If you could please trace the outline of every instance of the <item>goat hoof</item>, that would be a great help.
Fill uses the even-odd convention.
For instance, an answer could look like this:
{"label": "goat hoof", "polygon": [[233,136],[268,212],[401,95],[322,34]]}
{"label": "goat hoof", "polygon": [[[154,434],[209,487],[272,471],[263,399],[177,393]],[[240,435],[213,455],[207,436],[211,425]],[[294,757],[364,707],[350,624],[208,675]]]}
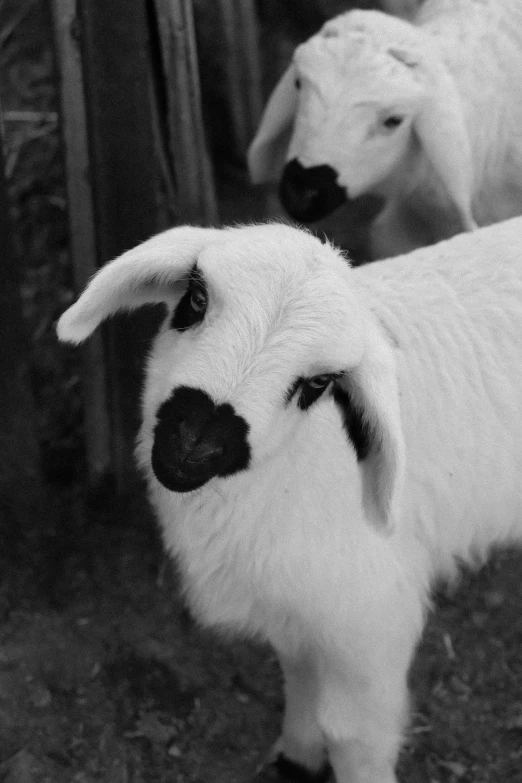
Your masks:
{"label": "goat hoof", "polygon": [[312,771],[300,764],[291,760],[283,754],[279,754],[273,762],[269,765],[275,774],[273,778],[281,783],[326,783],[333,780],[331,768],[329,764],[325,764],[317,771]]}

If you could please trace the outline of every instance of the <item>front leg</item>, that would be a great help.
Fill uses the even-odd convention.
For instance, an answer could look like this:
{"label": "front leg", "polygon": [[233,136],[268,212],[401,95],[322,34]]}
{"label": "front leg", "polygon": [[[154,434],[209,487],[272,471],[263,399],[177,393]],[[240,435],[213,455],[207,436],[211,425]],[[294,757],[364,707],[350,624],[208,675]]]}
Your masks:
{"label": "front leg", "polygon": [[282,733],[272,750],[273,762],[281,780],[295,781],[301,783],[322,783],[329,778],[329,767],[326,760],[326,751],[324,738],[317,719],[318,693],[317,668],[314,661],[307,654],[302,654],[299,658],[279,655],[280,662],[284,678],[285,708]]}
{"label": "front leg", "polygon": [[372,668],[363,671],[348,666],[344,671],[336,667],[322,672],[321,692],[319,700],[319,722],[326,742],[328,757],[335,774],[336,783],[396,783],[395,768],[408,710],[408,694],[406,681],[407,667],[401,672],[386,670],[379,671]]}

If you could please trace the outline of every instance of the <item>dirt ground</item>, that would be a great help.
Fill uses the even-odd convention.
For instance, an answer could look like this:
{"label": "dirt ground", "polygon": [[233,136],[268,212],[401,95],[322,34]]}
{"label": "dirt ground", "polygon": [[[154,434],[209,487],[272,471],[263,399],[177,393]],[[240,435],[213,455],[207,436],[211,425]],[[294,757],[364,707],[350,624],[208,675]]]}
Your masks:
{"label": "dirt ground", "polygon": [[[162,554],[151,515],[142,496],[114,501],[109,491],[93,502],[83,497],[80,489],[56,489],[37,535],[2,542],[0,620],[0,782],[11,783],[238,783],[269,779],[258,771],[278,733],[282,710],[281,678],[274,655],[261,645],[220,639],[196,626],[183,608],[174,570]],[[420,647],[412,674],[413,722],[399,764],[400,783],[514,783],[522,780],[522,558],[503,552],[476,576],[465,574],[456,594],[440,596]]]}

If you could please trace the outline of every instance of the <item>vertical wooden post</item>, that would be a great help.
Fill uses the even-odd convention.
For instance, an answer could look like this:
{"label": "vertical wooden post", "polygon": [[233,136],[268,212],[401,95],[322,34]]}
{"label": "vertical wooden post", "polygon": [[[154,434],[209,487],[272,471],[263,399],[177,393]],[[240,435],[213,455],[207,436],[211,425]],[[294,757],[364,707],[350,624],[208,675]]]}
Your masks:
{"label": "vertical wooden post", "polygon": [[[165,226],[165,191],[170,202],[170,211],[178,222],[212,223],[218,218],[210,160],[206,148],[200,101],[192,0],[136,0],[124,4],[117,0],[94,3],[89,0],[53,0],[62,78],[63,124],[67,147],[67,167],[71,229],[76,284],[80,289],[97,266],[115,257]],[[104,341],[90,345],[85,371],[86,395],[86,427],[94,467],[107,462],[106,411],[103,404],[106,375],[110,426],[111,464],[122,490],[130,485],[134,476],[133,445],[139,418],[139,401],[144,355],[154,328],[149,315],[140,313],[123,323],[120,316],[106,329]]]}
{"label": "vertical wooden post", "polygon": [[[61,126],[65,150],[65,163],[70,234],[69,244],[73,270],[75,289],[79,293],[98,268],[92,187],[90,173],[83,72],[78,39],[79,29],[76,14],[76,0],[53,0],[53,10],[57,59],[60,76]],[[98,333],[91,338],[83,349],[82,372],[82,389],[84,408],[84,432],[89,484],[94,484],[104,474],[110,470],[111,460],[110,432],[104,350],[102,336]]]}
{"label": "vertical wooden post", "polygon": [[153,0],[155,9],[166,93],[169,143],[177,195],[176,214],[177,222],[211,223],[217,221],[217,210],[215,192],[210,160],[207,149],[202,116],[192,0]]}
{"label": "vertical wooden post", "polygon": [[237,154],[243,158],[255,133],[261,114],[263,101],[262,96],[258,30],[255,9],[253,0],[218,0],[222,17],[226,47],[225,69],[227,82],[227,88],[234,140]]}
{"label": "vertical wooden post", "polygon": [[[158,220],[159,188],[158,163],[154,147],[154,130],[151,109],[148,18],[145,0],[123,3],[119,0],[77,0],[80,41],[85,78],[85,88],[91,162],[91,180],[94,198],[98,259],[104,263],[147,238],[163,226]],[[139,405],[144,357],[153,329],[150,318],[143,310],[123,324],[121,318],[114,319],[107,330],[108,359],[107,370],[109,380],[113,462],[120,490],[131,486],[135,475],[133,456],[134,438],[139,421]]]}
{"label": "vertical wooden post", "polygon": [[35,524],[36,518],[42,514],[43,484],[41,469],[38,435],[30,379],[30,354],[23,321],[20,291],[21,276],[14,250],[2,148],[2,138],[0,133],[0,232],[1,242],[0,265],[0,498],[0,516],[3,528],[0,532],[4,535],[12,533],[23,526],[26,530]]}

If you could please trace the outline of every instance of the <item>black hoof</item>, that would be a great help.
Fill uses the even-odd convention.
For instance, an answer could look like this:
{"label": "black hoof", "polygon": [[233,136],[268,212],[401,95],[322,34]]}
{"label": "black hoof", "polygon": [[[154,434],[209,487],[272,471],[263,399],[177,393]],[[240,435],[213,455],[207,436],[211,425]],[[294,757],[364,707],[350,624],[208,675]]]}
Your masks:
{"label": "black hoof", "polygon": [[329,764],[325,763],[321,769],[315,772],[308,769],[302,765],[291,760],[281,754],[270,765],[276,773],[276,780],[285,783],[326,783],[333,780],[331,768]]}

